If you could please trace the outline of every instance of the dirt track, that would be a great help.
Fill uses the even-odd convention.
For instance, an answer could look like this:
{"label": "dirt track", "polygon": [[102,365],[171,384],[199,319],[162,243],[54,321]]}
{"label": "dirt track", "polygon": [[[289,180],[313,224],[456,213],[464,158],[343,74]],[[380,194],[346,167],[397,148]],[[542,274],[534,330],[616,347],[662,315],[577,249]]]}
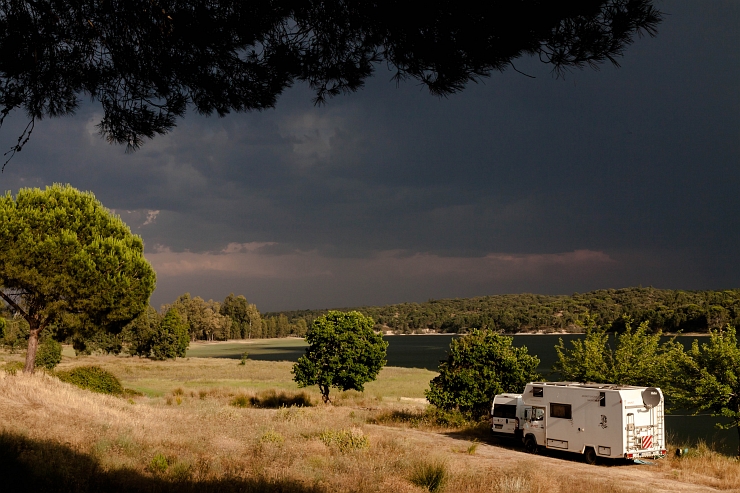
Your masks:
{"label": "dirt track", "polygon": [[[476,461],[483,467],[489,465],[498,468],[511,469],[531,466],[543,469],[552,468],[560,475],[571,476],[575,482],[579,477],[600,478],[606,483],[615,483],[630,490],[654,493],[699,492],[740,492],[740,488],[729,490],[722,490],[703,485],[685,482],[672,478],[670,470],[661,464],[651,465],[642,465],[630,463],[616,463],[592,466],[585,463],[579,454],[561,453],[557,456],[547,454],[531,455],[505,444],[496,444],[493,438],[489,443],[479,442],[473,455],[461,453],[459,457],[466,461]],[[471,443],[470,438],[452,434],[427,432],[405,428],[383,427],[384,432],[396,433],[400,439],[418,443],[420,450],[437,450],[457,450],[464,452]]]}

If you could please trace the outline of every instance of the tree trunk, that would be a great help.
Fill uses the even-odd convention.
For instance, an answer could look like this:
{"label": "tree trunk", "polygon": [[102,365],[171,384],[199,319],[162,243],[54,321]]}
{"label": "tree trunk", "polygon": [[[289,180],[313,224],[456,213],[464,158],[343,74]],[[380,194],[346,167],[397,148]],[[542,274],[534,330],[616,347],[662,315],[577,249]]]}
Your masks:
{"label": "tree trunk", "polygon": [[320,385],[319,384],[319,388],[321,395],[322,393],[322,399],[325,405],[331,403],[329,396],[330,389],[328,386]]}
{"label": "tree trunk", "polygon": [[38,343],[39,335],[42,329],[41,327],[32,328],[30,330],[25,365],[23,372],[26,374],[32,374],[35,369],[35,360],[38,347]]}

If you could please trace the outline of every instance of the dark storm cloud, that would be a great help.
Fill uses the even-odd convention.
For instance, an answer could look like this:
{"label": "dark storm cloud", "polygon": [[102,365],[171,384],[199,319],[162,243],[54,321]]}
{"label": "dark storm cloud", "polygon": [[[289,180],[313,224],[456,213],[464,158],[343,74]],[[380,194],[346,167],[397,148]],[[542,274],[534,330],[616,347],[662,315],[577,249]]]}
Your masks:
{"label": "dark storm cloud", "polygon": [[[1,190],[66,181],[81,189],[93,190],[105,205],[120,214],[142,236],[159,275],[156,303],[167,301],[186,290],[207,297],[221,298],[230,291],[243,292],[264,309],[354,305],[520,291],[560,293],[638,284],[677,288],[738,287],[740,267],[734,256],[740,237],[740,40],[740,8],[736,2],[689,3],[665,2],[658,6],[668,13],[657,38],[639,39],[627,50],[621,66],[573,72],[557,80],[536,60],[522,60],[516,68],[537,78],[532,79],[509,70],[447,99],[436,99],[410,83],[395,88],[382,68],[362,92],[330,100],[325,107],[313,108],[310,92],[300,86],[283,95],[274,111],[215,119],[189,114],[172,134],[154,139],[133,155],[105,143],[95,133],[94,124],[101,118],[94,106],[84,106],[75,118],[42,121],[26,149],[13,159],[0,179]],[[7,145],[24,122],[17,114],[0,136]]]}

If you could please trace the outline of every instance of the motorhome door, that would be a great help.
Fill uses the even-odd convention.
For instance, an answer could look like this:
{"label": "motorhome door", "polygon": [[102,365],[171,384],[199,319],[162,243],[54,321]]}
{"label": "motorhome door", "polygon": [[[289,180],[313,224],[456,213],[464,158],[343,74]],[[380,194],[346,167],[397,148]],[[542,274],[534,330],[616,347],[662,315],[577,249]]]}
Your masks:
{"label": "motorhome door", "polygon": [[537,440],[537,443],[541,445],[545,443],[545,408],[533,406],[525,408],[524,430],[523,431],[524,437],[528,434],[534,435]]}

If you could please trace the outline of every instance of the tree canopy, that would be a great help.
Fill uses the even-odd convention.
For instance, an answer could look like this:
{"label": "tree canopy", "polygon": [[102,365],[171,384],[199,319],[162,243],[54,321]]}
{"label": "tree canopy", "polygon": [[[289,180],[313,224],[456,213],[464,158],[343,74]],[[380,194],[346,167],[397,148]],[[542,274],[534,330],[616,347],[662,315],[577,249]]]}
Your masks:
{"label": "tree canopy", "polygon": [[560,374],[560,379],[570,381],[623,384],[627,385],[660,387],[673,406],[677,404],[683,377],[682,369],[686,359],[683,347],[672,339],[661,342],[662,332],[649,333],[648,322],[643,322],[636,328],[632,328],[632,321],[627,317],[624,332],[614,335],[615,348],[611,347],[609,334],[602,328],[597,327],[593,324],[587,328],[585,339],[571,340],[571,347],[567,347],[561,337],[556,348],[558,358],[552,370]]}
{"label": "tree canopy", "polygon": [[397,81],[413,79],[426,86],[433,95],[444,95],[460,91],[468,83],[513,66],[513,61],[524,55],[534,55],[558,71],[616,60],[639,33],[655,34],[662,15],[649,0],[604,0],[553,2],[539,0],[475,2],[450,2],[439,0],[412,3],[393,0],[278,0],[267,2],[184,0],[69,1],[59,0],[0,0],[0,124],[11,111],[22,108],[31,120],[11,152],[19,151],[27,141],[36,119],[72,114],[84,96],[100,103],[104,113],[98,129],[109,141],[137,149],[145,139],[169,131],[189,107],[205,115],[265,109],[274,106],[279,95],[297,81],[307,83],[315,94],[315,102],[360,88],[381,61],[388,63]]}
{"label": "tree canopy", "polygon": [[33,371],[39,335],[45,328],[54,326],[56,338],[63,339],[78,333],[88,335],[101,330],[116,333],[146,308],[155,284],[155,273],[143,254],[144,242],[127,227],[121,219],[110,212],[89,192],[81,192],[68,185],[54,185],[45,189],[21,189],[15,198],[9,193],[0,198],[0,296],[16,314],[24,318],[30,327],[25,372]]}
{"label": "tree canopy", "polygon": [[488,330],[480,330],[474,329],[467,335],[451,341],[447,360],[440,363],[438,376],[431,380],[429,389],[425,391],[427,399],[431,404],[446,410],[457,410],[471,417],[479,418],[489,413],[494,396],[503,392],[521,393],[528,382],[537,381],[540,377],[536,370],[540,360],[535,356],[529,355],[526,347],[512,347],[513,339]]}
{"label": "tree canopy", "polygon": [[[717,424],[725,428],[735,427],[740,438],[740,348],[735,327],[728,324],[724,329],[712,331],[708,342],[699,344],[698,340],[694,340],[691,348],[688,352],[689,358],[685,360],[684,373],[679,383],[684,390],[682,403],[687,407],[695,409],[697,413],[709,410],[713,416],[720,416],[728,419],[730,424]],[[738,457],[740,457],[740,441],[738,441]]]}
{"label": "tree canopy", "polygon": [[[564,331],[569,332],[583,332],[591,317],[597,325],[607,327],[609,331],[622,332],[625,328],[625,321],[629,319],[648,322],[651,331],[660,330],[667,332],[707,332],[711,329],[719,329],[727,324],[740,325],[740,290],[693,291],[658,289],[650,287],[635,287],[619,289],[608,289],[570,295],[540,295],[528,293],[467,298],[430,300],[423,303],[404,303],[384,306],[352,308],[374,319],[379,330],[406,333],[431,331],[453,333],[464,333],[473,328],[486,328],[507,333]],[[324,314],[327,310],[297,310],[278,313],[263,313],[266,319],[284,314],[292,325],[304,320],[309,326],[315,318]]]}
{"label": "tree canopy", "polygon": [[306,337],[306,341],[309,345],[305,353],[292,368],[294,379],[300,388],[317,384],[325,402],[329,402],[329,394],[331,387],[347,390],[351,389],[359,391],[364,391],[364,383],[374,380],[384,365],[388,343],[373,331],[374,321],[358,312],[349,312],[332,311],[315,320]]}

